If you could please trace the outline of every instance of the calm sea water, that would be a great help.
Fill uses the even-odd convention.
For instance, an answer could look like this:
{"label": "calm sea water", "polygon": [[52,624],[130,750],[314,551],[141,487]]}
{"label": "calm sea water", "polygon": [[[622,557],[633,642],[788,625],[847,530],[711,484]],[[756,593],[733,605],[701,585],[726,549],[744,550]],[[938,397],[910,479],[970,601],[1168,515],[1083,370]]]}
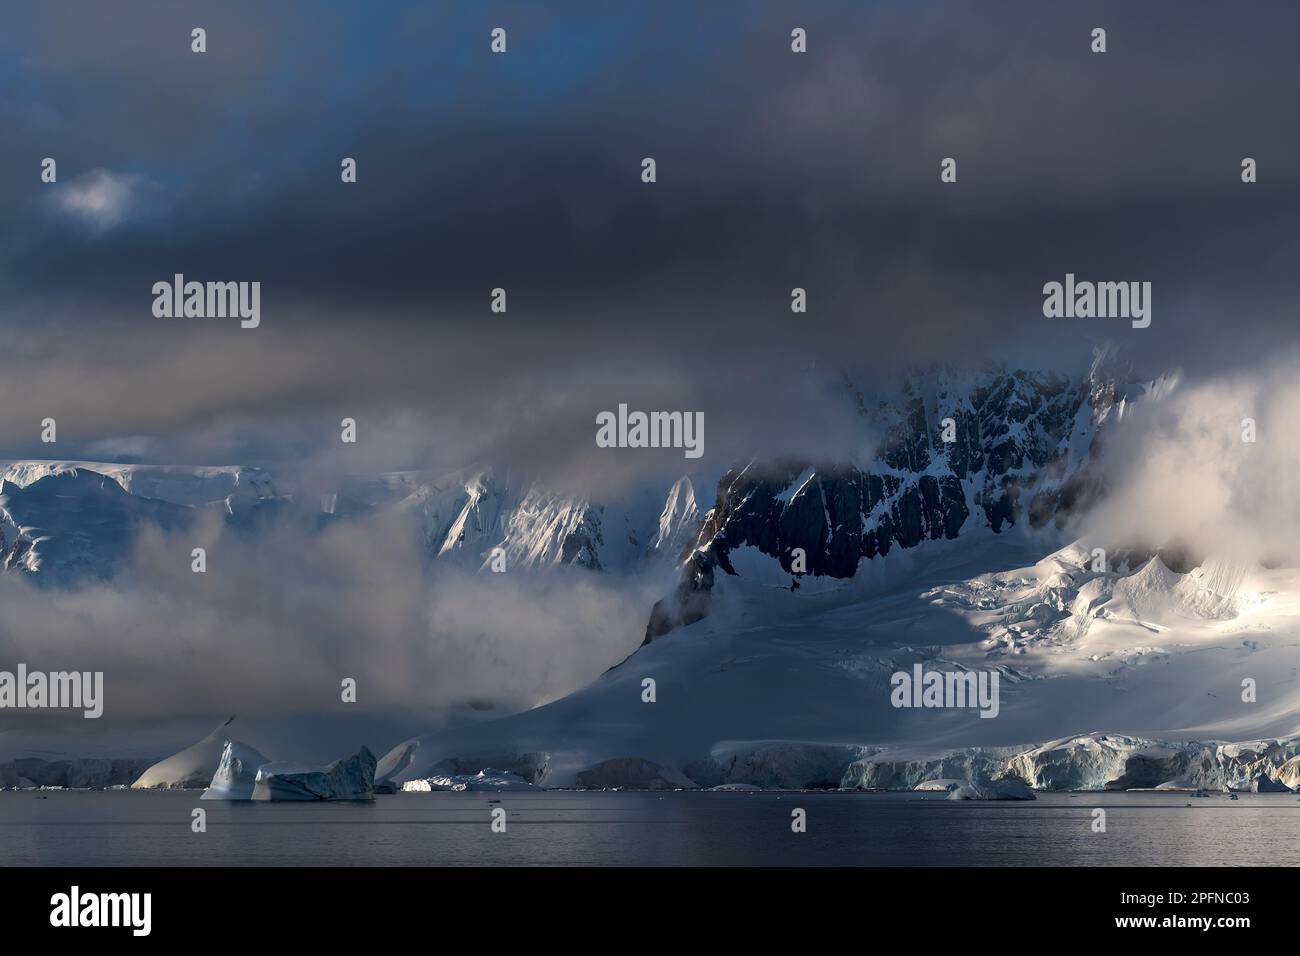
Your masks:
{"label": "calm sea water", "polygon": [[[49,791],[41,801],[31,792],[0,792],[0,863],[7,865],[115,866],[132,865],[769,865],[1300,865],[1300,803],[1295,795],[1243,795],[1237,800],[1154,793],[1043,794],[1034,802],[954,802],[940,795],[843,793],[672,792],[411,793],[378,797],[373,803],[304,804],[199,802],[199,791],[183,793]],[[201,806],[207,813],[207,833],[191,832],[191,809]],[[507,811],[506,833],[491,832],[491,810],[499,805]],[[791,810],[807,811],[807,833],[791,832]],[[1092,832],[1093,808],[1106,810],[1106,833]]]}

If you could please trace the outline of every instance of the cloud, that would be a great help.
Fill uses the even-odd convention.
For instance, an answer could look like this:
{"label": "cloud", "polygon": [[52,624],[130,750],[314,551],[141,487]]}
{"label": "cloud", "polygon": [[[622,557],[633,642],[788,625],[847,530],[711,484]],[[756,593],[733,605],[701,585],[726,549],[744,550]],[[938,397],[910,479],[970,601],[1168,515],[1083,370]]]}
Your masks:
{"label": "cloud", "polygon": [[97,230],[105,230],[117,225],[130,216],[138,213],[139,192],[145,187],[140,176],[119,174],[97,167],[64,184],[59,184],[52,197],[57,208],[64,213]]}
{"label": "cloud", "polygon": [[[519,574],[470,574],[440,564],[430,571],[418,537],[399,513],[389,512],[338,522],[318,535],[287,516],[252,536],[210,522],[181,536],[145,529],[138,541],[130,569],[114,580],[55,592],[34,587],[19,575],[0,575],[0,658],[44,670],[104,671],[107,719],[118,720],[236,712],[245,717],[285,717],[321,712],[353,716],[406,715],[428,726],[467,708],[524,709],[572,691],[625,657],[640,643],[654,594],[641,585],[576,570],[563,580]],[[192,573],[190,551],[197,541],[207,548],[208,572]],[[346,676],[357,680],[357,704],[342,704],[339,687]]]}
{"label": "cloud", "polygon": [[[555,11],[512,3],[489,9],[397,4],[381,24],[350,4],[228,4],[208,16],[209,54],[189,53],[190,12],[125,1],[108,16],[33,8],[0,41],[23,55],[0,59],[10,97],[0,107],[16,155],[52,156],[147,177],[160,193],[137,185],[109,240],[80,212],[50,222],[33,169],[0,165],[0,203],[13,212],[0,239],[0,282],[10,364],[0,442],[8,457],[39,453],[34,422],[55,416],[69,446],[124,435],[154,436],[153,455],[199,461],[336,459],[339,468],[448,467],[505,459],[532,472],[611,485],[664,472],[667,456],[592,456],[595,414],[617,406],[704,411],[708,466],[767,451],[836,451],[861,441],[830,395],[842,370],[871,385],[914,363],[985,358],[1047,368],[1085,364],[1098,341],[1121,336],[1144,375],[1182,368],[1190,381],[1243,367],[1300,341],[1292,268],[1300,243],[1290,225],[1300,213],[1300,133],[1286,118],[1300,109],[1290,37],[1300,30],[1300,8],[1280,3],[1250,22],[1213,1],[1157,4],[1180,24],[1121,3],[1081,10],[1027,1],[988,5],[939,0],[923,4],[826,3],[800,13],[810,52],[790,53],[788,9],[777,3],[748,5],[743,16],[678,2],[618,12],[590,2]],[[198,280],[261,281],[263,322],[255,331],[150,316],[151,285],[180,271]],[[1153,282],[1151,329],[1042,317],[1041,287],[1072,272],[1084,279]],[[350,459],[330,441],[343,415],[362,422],[362,442]],[[510,53],[488,53],[487,30],[509,20]],[[1104,20],[1111,52],[1089,53],[1090,29]],[[1260,160],[1260,182],[1239,182],[1244,155]],[[339,182],[341,157],[358,158],[358,183]],[[939,160],[958,159],[958,183],[939,183]],[[643,156],[657,157],[659,183],[639,182]],[[808,313],[789,311],[793,287],[808,289]],[[488,309],[494,287],[509,291],[508,313]]]}
{"label": "cloud", "polygon": [[87,456],[93,460],[132,461],[142,461],[152,453],[156,453],[157,440],[150,436],[133,435],[129,436],[114,436],[91,442],[86,447]]}
{"label": "cloud", "polygon": [[1292,478],[1300,468],[1300,355],[1293,352],[1269,357],[1248,373],[1231,372],[1192,382],[1167,381],[1154,396],[1135,402],[1107,436],[1102,458],[1108,493],[1083,524],[1089,536],[1118,545],[1185,545],[1201,556],[1241,556],[1260,561],[1300,562],[1300,505]]}

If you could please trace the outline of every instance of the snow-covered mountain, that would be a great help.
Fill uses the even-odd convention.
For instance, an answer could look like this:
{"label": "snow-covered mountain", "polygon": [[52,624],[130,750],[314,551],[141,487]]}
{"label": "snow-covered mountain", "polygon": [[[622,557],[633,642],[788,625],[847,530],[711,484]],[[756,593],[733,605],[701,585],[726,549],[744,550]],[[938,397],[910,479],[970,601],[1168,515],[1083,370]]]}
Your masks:
{"label": "snow-covered mountain", "polygon": [[454,475],[421,485],[397,505],[419,519],[431,555],[477,568],[490,564],[494,550],[500,548],[507,568],[514,570],[574,565],[594,570],[635,571],[650,560],[678,561],[697,538],[702,518],[696,500],[692,477],[683,476],[666,490],[653,488],[632,491],[613,504],[597,503],[586,497],[563,494],[538,484],[486,470],[463,475]]}
{"label": "snow-covered mountain", "polygon": [[719,486],[718,500],[705,526],[702,545],[726,570],[733,550],[749,546],[777,560],[789,572],[794,548],[806,552],[808,574],[851,578],[860,561],[941,538],[955,538],[967,527],[987,527],[996,532],[1025,518],[1035,525],[1064,516],[1082,490],[1094,436],[1117,404],[1116,392],[1090,379],[1074,382],[1056,374],[999,371],[986,377],[960,379],[945,373],[907,380],[898,400],[869,404],[858,395],[864,418],[885,434],[874,459],[865,464],[799,462],[766,465],[752,462],[725,475]]}
{"label": "snow-covered mountain", "polygon": [[131,464],[79,461],[32,460],[0,462],[0,479],[19,488],[24,488],[45,477],[84,471],[94,472],[112,479],[125,491],[138,497],[156,499],[178,505],[195,506],[226,499],[230,494],[265,496],[277,494],[273,477],[263,469],[243,466],[184,466]]}
{"label": "snow-covered mountain", "polygon": [[48,473],[21,487],[0,479],[0,566],[6,571],[30,571],[41,584],[67,585],[86,580],[110,577],[129,562],[133,537],[145,523],[168,530],[187,525],[193,518],[193,508],[161,500],[131,495],[115,479],[93,471],[74,468]]}
{"label": "snow-covered mountain", "polygon": [[[704,786],[912,786],[952,778],[983,784],[1011,774],[1039,787],[1070,779],[1080,786],[1292,786],[1300,750],[1300,578],[1295,570],[1189,554],[1174,542],[1082,540],[1054,547],[1077,513],[1107,491],[1098,460],[1109,428],[1139,403],[1174,389],[1176,379],[1122,387],[1096,367],[1082,379],[1019,371],[960,377],[944,372],[912,378],[896,400],[857,400],[865,420],[885,437],[869,462],[752,461],[725,474],[675,591],[655,607],[640,651],[571,697],[519,715],[406,741],[381,760],[379,774],[398,782],[478,765],[504,769],[545,785]],[[967,709],[899,709],[891,699],[891,677],[918,668],[997,674],[1002,697],[996,720]]]}
{"label": "snow-covered mountain", "polygon": [[0,568],[34,573],[39,583],[64,585],[110,577],[126,565],[135,533],[147,522],[167,530],[188,526],[202,511],[220,515],[232,529],[253,530],[293,506],[302,514],[317,512],[322,520],[344,521],[388,508],[410,517],[411,528],[423,538],[431,559],[474,569],[485,567],[499,547],[511,572],[573,565],[595,571],[636,572],[649,564],[671,567],[695,541],[702,520],[691,476],[667,486],[641,488],[608,505],[565,493],[487,469],[438,477],[416,472],[344,476],[318,501],[302,501],[264,469],[239,466],[187,467],[60,461],[15,461],[0,465]]}
{"label": "snow-covered mountain", "polygon": [[869,462],[752,461],[725,473],[676,592],[656,607],[647,630],[647,641],[706,614],[715,568],[728,575],[749,574],[804,587],[855,576],[863,562],[985,528],[997,533],[1018,525],[1059,527],[1104,490],[1093,466],[1107,424],[1117,420],[1154,385],[1118,385],[1098,366],[1076,381],[1058,374],[996,369],[977,375],[938,370],[908,378],[897,397],[869,400],[857,389],[852,394],[867,426],[884,436]]}
{"label": "snow-covered mountain", "polygon": [[[1156,556],[1134,569],[1094,573],[1085,546],[1073,546],[1031,563],[1033,536],[983,532],[884,558],[892,574],[843,580],[831,590],[792,592],[739,575],[719,577],[713,614],[661,637],[581,691],[544,707],[485,723],[441,731],[397,745],[380,763],[378,775],[398,782],[480,767],[511,771],[542,785],[678,786],[682,776],[695,785],[906,787],[943,779],[986,780],[1013,773],[1035,786],[1292,786],[1300,752],[1300,571],[1254,567],[1221,574],[1205,566],[1184,576],[1171,571]],[[999,674],[1000,707],[994,720],[962,708],[900,709],[891,700],[891,676],[916,668]],[[1247,679],[1257,684],[1257,700],[1243,699]]]}

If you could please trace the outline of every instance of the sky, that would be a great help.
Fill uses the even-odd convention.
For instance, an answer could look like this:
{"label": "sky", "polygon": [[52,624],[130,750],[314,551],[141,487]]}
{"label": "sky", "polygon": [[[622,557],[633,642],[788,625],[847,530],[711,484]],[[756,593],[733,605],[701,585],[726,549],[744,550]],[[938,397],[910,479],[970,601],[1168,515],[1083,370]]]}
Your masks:
{"label": "sky", "polygon": [[[755,451],[842,449],[852,434],[827,391],[845,371],[867,384],[929,362],[989,361],[1079,369],[1103,341],[1119,344],[1141,374],[1235,372],[1296,345],[1295,222],[1300,196],[1300,90],[1294,82],[1295,4],[955,2],[644,4],[566,3],[54,3],[6,8],[1,36],[0,291],[7,342],[0,452],[9,456],[124,458],[203,463],[300,461],[341,470],[454,467],[501,459],[556,476],[622,466],[590,455],[596,412],[618,407],[704,411],[708,425],[707,466]],[[1070,272],[1083,279],[1152,282],[1152,326],[1133,330],[1121,319],[1045,319],[1041,286]],[[153,316],[151,286],[180,272],[190,279],[261,282],[261,324]],[[341,417],[360,422],[357,453],[337,447]],[[58,454],[38,440],[43,417],[59,422]],[[807,289],[808,313],[790,312],[791,288]],[[42,158],[58,160],[58,183],[40,182]],[[357,183],[340,182],[341,158],[357,159]],[[1092,28],[1107,29],[1107,53],[1090,52]],[[507,29],[507,53],[490,52],[492,28]],[[1258,161],[1258,183],[1240,182],[1245,156]],[[807,54],[790,51],[793,27],[807,30]],[[190,52],[193,27],[207,30],[207,53]],[[943,158],[957,159],[957,182],[939,181]],[[657,160],[657,183],[641,182],[642,158]],[[495,287],[507,289],[507,313],[489,310]],[[641,459],[679,468],[669,453]]]}

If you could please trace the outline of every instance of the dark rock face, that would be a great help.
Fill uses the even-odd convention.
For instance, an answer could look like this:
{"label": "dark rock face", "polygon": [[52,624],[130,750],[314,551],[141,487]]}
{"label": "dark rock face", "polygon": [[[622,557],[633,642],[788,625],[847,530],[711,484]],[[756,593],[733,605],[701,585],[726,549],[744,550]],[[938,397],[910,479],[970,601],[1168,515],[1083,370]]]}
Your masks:
{"label": "dark rock face", "polygon": [[589,507],[584,511],[583,520],[580,526],[566,534],[561,545],[561,559],[563,564],[583,566],[593,571],[603,571],[600,561],[597,556],[603,546],[604,542],[598,513]]}
{"label": "dark rock face", "polygon": [[714,579],[713,575],[714,559],[707,552],[697,551],[687,559],[678,585],[671,597],[655,602],[642,645],[648,644],[654,639],[679,627],[688,625],[707,616],[710,606],[710,596]]}
{"label": "dark rock face", "polygon": [[[1024,520],[1038,528],[1052,521],[1061,527],[1071,513],[1103,490],[1088,468],[1098,431],[1121,396],[1115,386],[1094,376],[1076,381],[1052,373],[996,370],[969,379],[938,372],[911,377],[897,399],[870,404],[860,392],[849,390],[868,428],[883,436],[870,463],[785,461],[748,463],[725,473],[675,594],[654,606],[645,641],[706,616],[714,566],[735,575],[730,554],[745,545],[775,559],[787,573],[852,578],[861,562],[984,526],[998,534]],[[796,549],[803,551],[796,567]]]}
{"label": "dark rock face", "polygon": [[770,464],[752,463],[728,472],[720,482],[716,502],[703,527],[697,546],[713,554],[724,571],[735,574],[727,554],[743,544],[755,547],[793,573],[791,554],[798,547],[807,556],[806,574],[852,577],[860,560],[888,554],[894,547],[911,548],[925,541],[956,538],[972,517],[997,533],[1025,519],[1035,526],[1063,518],[1092,490],[1071,450],[1087,449],[1098,413],[1110,407],[1114,397],[1088,381],[1073,383],[1063,377],[1023,372],[1000,372],[981,382],[956,384],[915,378],[905,387],[901,402],[870,408],[858,397],[865,418],[885,427],[875,460],[864,469],[846,463],[793,461]]}

